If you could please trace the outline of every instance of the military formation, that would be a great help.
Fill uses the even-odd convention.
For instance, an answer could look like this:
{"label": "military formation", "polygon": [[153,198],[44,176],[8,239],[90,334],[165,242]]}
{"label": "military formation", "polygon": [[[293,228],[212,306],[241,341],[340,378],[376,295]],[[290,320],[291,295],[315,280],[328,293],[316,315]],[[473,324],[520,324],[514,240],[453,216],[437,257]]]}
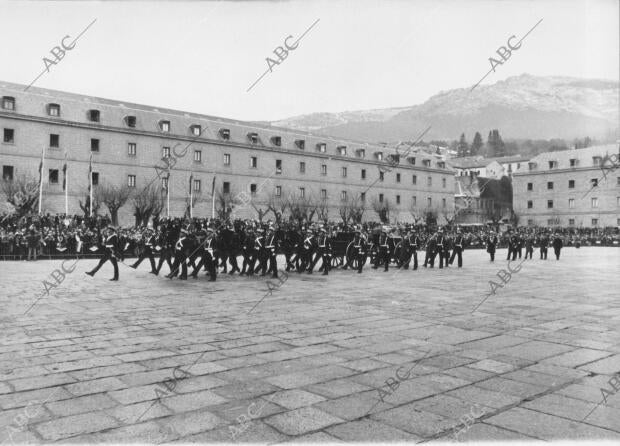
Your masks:
{"label": "military formation", "polygon": [[[423,268],[463,267],[463,253],[472,243],[472,233],[465,234],[461,228],[440,228],[430,231],[424,228],[406,225],[396,227],[374,224],[347,226],[326,223],[306,225],[263,223],[239,220],[220,224],[215,220],[195,219],[191,221],[175,220],[162,221],[156,228],[146,228],[132,236],[131,244],[126,237],[119,237],[115,228],[108,225],[102,232],[98,249],[99,263],[87,274],[93,276],[106,262],[110,262],[114,271],[113,281],[119,278],[119,261],[124,263],[127,248],[134,244],[137,260],[126,265],[136,270],[148,258],[151,274],[179,280],[196,279],[203,270],[210,281],[216,281],[218,274],[237,274],[241,276],[268,275],[277,279],[279,271],[328,275],[333,268],[351,269],[361,274],[366,266],[388,272],[390,267],[417,270],[421,262]],[[491,261],[495,261],[495,253],[503,239],[508,247],[507,259],[521,258],[524,247],[526,257],[532,258],[534,246],[540,248],[540,259],[546,259],[548,246],[552,246],[559,261],[563,240],[561,234],[538,231],[509,231],[501,237],[490,229],[483,240]],[[424,251],[424,261],[418,258],[418,251]],[[283,255],[283,263],[278,265],[278,254]]]}

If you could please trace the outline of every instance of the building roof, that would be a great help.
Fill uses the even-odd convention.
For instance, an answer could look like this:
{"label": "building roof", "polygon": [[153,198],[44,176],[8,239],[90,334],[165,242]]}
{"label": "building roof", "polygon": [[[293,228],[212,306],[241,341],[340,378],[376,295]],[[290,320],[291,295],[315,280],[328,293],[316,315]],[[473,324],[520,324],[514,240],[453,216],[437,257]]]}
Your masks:
{"label": "building roof", "polygon": [[[594,157],[601,157],[610,156],[613,154],[620,154],[620,146],[617,144],[608,144],[579,149],[574,149],[559,151],[545,152],[538,155],[529,160],[529,163],[523,164],[515,173],[520,174],[532,171],[540,172],[561,169],[568,169],[576,167],[584,168],[585,167],[599,167],[594,164]],[[576,160],[576,166],[571,166],[571,159]],[[556,163],[552,168],[549,163],[552,161]],[[534,169],[530,170],[529,164],[533,164]]]}
{"label": "building roof", "polygon": [[501,157],[487,158],[490,160],[496,161],[501,164],[508,163],[522,162],[526,162],[531,158],[525,157],[519,154],[515,154],[517,155],[513,155]]}
{"label": "building roof", "polygon": [[482,156],[474,156],[472,157],[468,157],[452,158],[446,161],[453,167],[462,169],[475,168],[485,167],[492,163],[494,159],[486,158]]}

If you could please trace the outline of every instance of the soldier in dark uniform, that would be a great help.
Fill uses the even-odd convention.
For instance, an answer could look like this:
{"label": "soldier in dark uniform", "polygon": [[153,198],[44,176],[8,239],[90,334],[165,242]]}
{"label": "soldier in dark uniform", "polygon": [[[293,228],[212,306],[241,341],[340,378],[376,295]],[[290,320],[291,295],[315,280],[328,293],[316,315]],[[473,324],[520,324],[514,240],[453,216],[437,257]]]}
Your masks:
{"label": "soldier in dark uniform", "polygon": [[200,244],[198,250],[200,256],[200,260],[191,273],[192,278],[196,278],[202,267],[205,267],[210,277],[208,281],[215,281],[217,276],[217,260],[214,255],[215,238],[215,234],[212,228],[206,228],[201,232],[201,236],[198,240]]}
{"label": "soldier in dark uniform", "polygon": [[162,228],[158,242],[159,246],[161,247],[161,251],[159,261],[156,270],[154,274],[158,275],[163,265],[164,261],[167,263],[171,273],[172,271],[172,262],[174,251],[174,244],[176,239],[175,232],[170,225]]}
{"label": "soldier in dark uniform", "polygon": [[242,269],[240,273],[241,277],[246,274],[250,276],[254,274],[253,266],[255,262],[254,253],[255,238],[256,238],[254,231],[252,227],[247,227],[245,231],[244,237],[242,241],[242,250],[243,260]]}
{"label": "soldier in dark uniform", "polygon": [[322,266],[321,268],[323,271],[322,275],[327,275],[330,268],[331,256],[331,243],[328,236],[327,232],[324,227],[320,227],[320,233],[317,239],[317,249],[316,255],[312,263],[309,268],[310,274],[318,262],[319,258],[322,260]]}
{"label": "soldier in dark uniform", "polygon": [[417,235],[413,229],[410,229],[404,237],[403,240],[403,245],[407,250],[407,254],[406,261],[402,264],[403,269],[408,269],[412,257],[414,262],[413,270],[418,270],[418,260],[417,251],[420,245],[420,241]]}
{"label": "soldier in dark uniform", "polygon": [[274,226],[270,226],[264,238],[265,243],[260,253],[260,260],[262,272],[260,276],[264,276],[268,272],[272,274],[272,278],[278,278],[277,265],[277,257],[278,242]]}
{"label": "soldier in dark uniform", "polygon": [[[443,233],[443,229],[439,228],[436,239],[436,248],[435,252],[439,257],[439,268],[442,270],[444,261],[444,250],[445,238]],[[434,261],[434,256],[431,260],[431,267],[433,267]]]}
{"label": "soldier in dark uniform", "polygon": [[181,273],[179,276],[179,280],[187,280],[187,261],[189,240],[187,239],[188,234],[186,229],[182,228],[180,231],[179,237],[175,244],[175,260],[173,264],[172,271],[166,277],[170,279],[174,278],[178,273],[179,268],[181,268]]}
{"label": "soldier in dark uniform", "polygon": [[559,260],[562,247],[563,247],[563,241],[560,235],[556,232],[553,239],[552,244],[556,258],[556,260]]}
{"label": "soldier in dark uniform", "polygon": [[358,263],[357,272],[362,273],[363,266],[366,260],[367,243],[367,239],[364,233],[360,229],[356,230],[353,242],[354,256]]}
{"label": "soldier in dark uniform", "polygon": [[534,247],[535,240],[532,234],[527,234],[525,237],[524,243],[525,247],[525,259],[527,259],[529,254],[529,258],[532,259]]}
{"label": "soldier in dark uniform", "polygon": [[97,266],[92,270],[85,273],[93,277],[99,269],[108,261],[112,263],[114,270],[114,275],[111,281],[118,281],[119,277],[119,273],[117,260],[118,254],[118,237],[114,228],[109,226],[106,231],[107,233],[103,243],[103,250],[101,258]]}
{"label": "soldier in dark uniform", "polygon": [[490,261],[494,263],[495,254],[497,246],[499,242],[498,238],[494,231],[490,231],[487,241],[487,251],[490,255]]}
{"label": "soldier in dark uniform", "polygon": [[[301,252],[297,255],[300,259],[298,270],[298,273],[308,269],[311,265],[314,252],[316,248],[316,238],[312,231],[309,227],[304,238],[301,248]],[[311,273],[311,269],[307,272]]]}
{"label": "soldier in dark uniform", "polygon": [[142,262],[145,258],[149,258],[151,269],[150,273],[157,274],[157,270],[153,253],[153,247],[155,243],[155,237],[153,232],[151,229],[147,229],[143,232],[140,244],[142,249],[137,261],[133,263],[130,267],[136,269]]}
{"label": "soldier in dark uniform", "polygon": [[432,269],[434,266],[434,260],[436,255],[437,243],[437,234],[433,234],[427,241],[426,246],[425,256],[425,260],[423,266],[427,268],[427,263]]}
{"label": "soldier in dark uniform", "polygon": [[382,265],[384,265],[384,271],[389,271],[390,256],[390,252],[388,240],[388,236],[387,232],[385,228],[383,228],[379,236],[377,257],[373,269],[378,269]]}
{"label": "soldier in dark uniform", "polygon": [[[517,232],[516,234],[517,240],[517,250],[518,258],[521,259],[522,255],[522,250],[524,243],[524,237],[521,233]],[[515,260],[514,256],[513,259],[514,260]]]}
{"label": "soldier in dark uniform", "polygon": [[547,258],[548,249],[549,241],[547,234],[543,233],[540,237],[540,243],[539,241],[540,247],[540,259],[542,259],[546,260]]}
{"label": "soldier in dark uniform", "polygon": [[460,228],[458,227],[456,236],[454,240],[454,245],[452,255],[450,259],[449,263],[452,264],[455,258],[458,257],[457,263],[459,268],[463,267],[462,266],[462,255],[464,243],[464,239]]}

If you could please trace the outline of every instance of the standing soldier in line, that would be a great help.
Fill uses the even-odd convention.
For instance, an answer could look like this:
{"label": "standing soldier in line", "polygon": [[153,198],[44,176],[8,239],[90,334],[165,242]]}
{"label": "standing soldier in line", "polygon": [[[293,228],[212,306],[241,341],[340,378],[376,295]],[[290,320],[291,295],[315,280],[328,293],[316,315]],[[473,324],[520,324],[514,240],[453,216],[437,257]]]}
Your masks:
{"label": "standing soldier in line", "polygon": [[533,253],[534,243],[534,239],[533,235],[530,233],[525,236],[524,245],[525,243],[525,259],[527,259],[529,254],[529,258],[532,259]]}
{"label": "standing soldier in line", "polygon": [[[413,228],[412,228],[408,236],[410,247],[411,253],[411,257],[414,261],[413,270],[418,270],[418,254],[417,252],[419,248],[421,243],[419,238],[417,234]],[[408,261],[404,269],[408,269],[409,265]]]}
{"label": "standing soldier in line", "polygon": [[363,266],[366,260],[367,243],[367,239],[365,235],[359,227],[355,232],[355,238],[354,236],[353,246],[355,254],[358,264],[357,272],[361,275]]}
{"label": "standing soldier in line", "polygon": [[328,236],[327,232],[323,226],[320,229],[320,233],[318,237],[317,244],[317,254],[309,269],[310,274],[314,267],[318,262],[320,257],[322,261],[322,267],[323,271],[322,275],[327,275],[330,268],[331,256],[331,243]]}
{"label": "standing soldier in line", "polygon": [[[439,258],[439,268],[441,269],[443,268],[444,254],[444,250],[445,238],[443,233],[443,229],[439,228],[436,239],[436,254],[438,254]],[[435,264],[434,263],[434,257],[431,261],[431,265]]]}
{"label": "standing soldier in line", "polygon": [[490,261],[494,263],[495,254],[497,246],[499,242],[498,238],[494,231],[490,231],[487,241],[487,251],[490,255]]}
{"label": "standing soldier in line", "polygon": [[426,245],[425,256],[425,260],[423,265],[426,269],[428,263],[430,266],[430,268],[434,268],[434,260],[436,255],[437,243],[437,234],[433,234],[427,241]]}
{"label": "standing soldier in line", "polygon": [[379,247],[376,260],[373,269],[378,269],[384,263],[384,270],[386,273],[389,269],[390,255],[388,240],[388,235],[385,226],[380,233],[379,240]]}
{"label": "standing soldier in line", "polygon": [[556,232],[554,236],[552,244],[556,258],[556,260],[560,260],[560,255],[563,244],[562,238],[560,237],[559,233]]}
{"label": "standing soldier in line", "polygon": [[111,281],[118,281],[119,277],[119,273],[117,260],[118,252],[118,238],[115,230],[112,226],[108,226],[107,230],[107,234],[104,241],[104,248],[101,259],[98,264],[93,270],[85,273],[92,277],[97,273],[97,272],[108,260],[112,263],[114,270],[114,275]]}
{"label": "standing soldier in line", "polygon": [[540,238],[540,259],[542,259],[546,260],[547,258],[548,249],[549,241],[548,237],[546,233],[543,233]]}
{"label": "standing soldier in line", "polygon": [[454,247],[452,255],[450,259],[449,263],[452,264],[455,258],[458,257],[457,263],[459,268],[463,267],[462,266],[462,256],[464,240],[460,228],[457,228],[457,233],[454,242]]}
{"label": "standing soldier in line", "polygon": [[178,273],[179,268],[181,268],[181,273],[179,276],[179,280],[187,280],[187,261],[188,247],[189,241],[187,238],[187,230],[184,228],[182,228],[178,239],[175,244],[175,260],[173,265],[172,270],[166,277],[170,279],[174,278]]}
{"label": "standing soldier in line", "polygon": [[143,234],[140,242],[142,249],[139,256],[138,260],[129,267],[136,269],[141,263],[145,258],[149,258],[151,266],[150,274],[157,274],[157,273],[153,251],[153,247],[155,243],[155,237],[153,232],[151,229],[147,228]]}
{"label": "standing soldier in line", "polygon": [[[315,237],[312,230],[309,227],[306,232],[306,236],[304,239],[300,256],[300,260],[298,269],[298,273],[308,269],[311,265],[316,243],[315,241]],[[309,269],[308,273],[313,273]]]}
{"label": "standing soldier in line", "polygon": [[[517,248],[518,258],[521,259],[522,255],[522,250],[524,243],[524,237],[522,233],[518,232],[515,234],[517,238]],[[512,259],[515,260],[515,258]]]}
{"label": "standing soldier in line", "polygon": [[253,275],[253,266],[255,262],[254,255],[255,237],[254,230],[251,226],[247,226],[245,231],[245,235],[242,241],[242,252],[243,258],[242,269],[240,273],[241,277],[246,274],[249,276]]}
{"label": "standing soldier in line", "polygon": [[213,228],[207,228],[203,231],[204,235],[198,240],[200,243],[197,250],[200,256],[200,260],[193,270],[191,275],[195,280],[202,267],[206,268],[210,277],[208,281],[215,281],[217,276],[217,261],[214,255],[215,235]]}
{"label": "standing soldier in line", "polygon": [[449,266],[449,260],[451,255],[451,251],[453,247],[453,239],[451,235],[449,234],[445,234],[444,239],[444,246],[443,253],[444,265],[447,269]]}

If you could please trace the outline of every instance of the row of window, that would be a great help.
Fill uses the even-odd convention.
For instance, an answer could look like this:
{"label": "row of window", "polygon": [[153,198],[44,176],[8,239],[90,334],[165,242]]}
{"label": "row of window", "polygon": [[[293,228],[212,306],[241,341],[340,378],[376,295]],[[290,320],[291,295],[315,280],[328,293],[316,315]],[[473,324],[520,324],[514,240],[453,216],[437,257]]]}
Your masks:
{"label": "row of window", "polygon": [[[49,117],[61,117],[61,109],[59,104],[50,103],[46,105],[46,111]],[[1,103],[4,110],[15,110],[15,98],[4,96]],[[87,120],[96,123],[100,122],[101,116],[100,111],[92,109],[87,111]],[[171,123],[167,120],[160,120],[157,124],[160,131],[164,133],[171,133]],[[246,134],[248,142],[255,145],[262,142],[257,132],[250,132]],[[201,125],[194,124],[189,126],[190,133],[194,136],[199,137],[203,134],[203,129]],[[126,126],[131,128],[136,127],[137,120],[136,116],[125,116],[123,120]],[[218,134],[222,140],[230,140],[230,129],[226,128],[220,128]],[[282,137],[273,135],[270,139],[271,144],[276,147],[282,147]],[[348,156],[348,148],[344,145],[337,145],[336,152],[341,156]],[[316,144],[315,150],[320,153],[327,153],[327,143],[321,142]],[[301,139],[296,139],[294,145],[301,150],[305,150],[306,146],[305,140]],[[354,151],[356,158],[366,158],[366,149],[358,149]],[[399,155],[391,154],[386,157],[392,162],[399,163],[400,159]],[[384,160],[384,154],[380,151],[374,151],[374,158],[380,161]],[[422,165],[426,167],[431,167],[431,159],[422,159]],[[416,156],[411,156],[407,158],[410,165],[416,165]],[[437,161],[437,168],[446,169],[445,162]]]}
{"label": "row of window", "polygon": [[[547,225],[550,226],[555,226],[560,225],[560,220],[556,218],[552,218],[547,220]],[[591,221],[591,226],[598,226],[599,224],[599,219],[597,218],[592,218]],[[575,226],[575,219],[573,218],[569,218],[568,221],[569,226]],[[534,226],[534,220],[528,218],[527,222],[528,226]],[[617,225],[620,226],[620,218],[618,218],[617,221]]]}
{"label": "row of window", "polygon": [[[590,201],[592,208],[599,208],[599,199],[596,197],[591,197]],[[568,198],[568,206],[571,210],[575,208],[575,198]],[[554,200],[547,200],[547,209],[551,209],[554,208]],[[533,209],[533,201],[528,199],[527,204],[527,209]],[[620,197],[617,197],[617,204],[620,208]]]}
{"label": "row of window", "polygon": [[[593,187],[597,187],[599,184],[599,180],[598,178],[594,178],[590,180],[590,186]],[[568,180],[568,188],[570,189],[574,189],[575,187],[575,180]],[[554,182],[547,182],[547,190],[553,190],[554,188]],[[527,183],[527,191],[533,191],[533,183],[529,182],[531,183]],[[620,177],[617,177],[617,185],[620,186]]]}
{"label": "row of window", "polygon": [[[603,156],[592,156],[592,165],[596,167],[602,165],[603,160]],[[558,169],[559,165],[557,160],[548,160],[548,169],[551,170]],[[575,158],[571,158],[569,161],[569,166],[572,168],[576,168],[579,164],[579,160]],[[532,161],[528,163],[528,167],[530,171],[536,170],[537,166],[537,162]]]}

